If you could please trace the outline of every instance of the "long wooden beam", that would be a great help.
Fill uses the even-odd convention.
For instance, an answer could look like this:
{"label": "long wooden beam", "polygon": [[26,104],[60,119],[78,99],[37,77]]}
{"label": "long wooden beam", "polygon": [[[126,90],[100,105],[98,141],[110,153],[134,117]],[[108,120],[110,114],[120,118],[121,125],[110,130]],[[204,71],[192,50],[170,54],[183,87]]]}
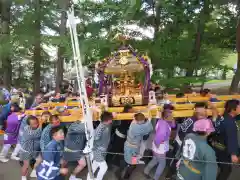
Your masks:
{"label": "long wooden beam", "polygon": [[[175,104],[173,105],[176,111],[183,110],[193,110],[194,108],[194,103],[192,104]],[[25,113],[29,115],[34,115],[38,116],[42,114],[45,110],[26,110]],[[123,107],[110,107],[106,110],[110,112],[122,113],[123,111]],[[134,107],[133,108],[134,112],[138,112],[147,111],[148,107],[146,106],[136,106]],[[73,113],[77,113],[81,114],[81,109],[70,109],[68,110],[71,115]],[[214,103],[216,107],[221,108],[223,108],[225,103],[226,102],[217,102],[215,103]],[[152,110],[153,112],[157,110],[158,108],[158,110],[162,109],[162,106],[156,106],[158,107]],[[54,113],[56,113],[55,110],[49,110],[49,112]]]}
{"label": "long wooden beam", "polygon": [[[209,97],[193,96],[188,96],[190,97],[179,98],[173,97],[169,97],[169,100],[173,102],[174,103],[178,103],[199,102],[205,102],[209,101]],[[64,106],[77,107],[81,107],[81,104],[78,102],[73,101],[69,100],[65,101],[67,102],[61,103],[56,103],[52,102],[46,103],[42,103],[40,106],[43,108],[50,109],[54,108],[58,106]],[[240,99],[240,95],[226,95],[222,96],[218,96],[216,97],[218,100],[225,101],[232,99]],[[145,108],[144,106],[143,110]],[[184,107],[183,109],[185,109]],[[114,110],[113,112],[115,112]]]}
{"label": "long wooden beam", "polygon": [[[71,112],[72,114],[68,116],[60,116],[62,122],[73,122],[77,120],[81,120],[82,119],[82,115],[79,110],[72,110]],[[194,112],[194,110],[182,110],[178,111],[174,111],[173,113],[173,116],[177,118],[178,117],[189,117],[193,116]],[[116,113],[116,115],[114,118],[114,120],[131,120],[133,117],[135,113]],[[155,110],[151,111],[149,112],[151,113],[144,111],[146,112],[142,112],[146,117],[150,117],[148,116],[155,117],[156,115],[156,110],[154,111]],[[93,114],[94,120],[99,120],[99,113],[95,113]],[[218,108],[219,114],[223,114],[224,110],[224,108]],[[26,112],[27,115],[33,115],[38,116],[38,115],[33,113],[33,110],[30,114],[30,111]],[[207,112],[209,116],[211,115],[212,111],[209,109]]]}

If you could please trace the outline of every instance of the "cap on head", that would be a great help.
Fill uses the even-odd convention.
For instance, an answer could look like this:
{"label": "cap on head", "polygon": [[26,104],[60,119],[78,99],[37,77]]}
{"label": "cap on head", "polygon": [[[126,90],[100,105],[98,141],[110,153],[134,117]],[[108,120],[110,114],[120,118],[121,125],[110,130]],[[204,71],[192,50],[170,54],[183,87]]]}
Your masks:
{"label": "cap on head", "polygon": [[193,127],[193,131],[198,132],[196,131],[201,132],[211,133],[215,131],[215,129],[213,125],[211,120],[207,119],[201,119],[199,120],[198,120],[195,122]]}

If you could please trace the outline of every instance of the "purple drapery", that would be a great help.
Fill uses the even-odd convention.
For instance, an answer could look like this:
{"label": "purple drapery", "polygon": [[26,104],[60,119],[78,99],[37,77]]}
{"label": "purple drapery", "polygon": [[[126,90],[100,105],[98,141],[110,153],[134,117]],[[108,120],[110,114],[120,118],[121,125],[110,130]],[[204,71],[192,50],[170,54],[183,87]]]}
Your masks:
{"label": "purple drapery", "polygon": [[136,52],[135,52],[131,46],[129,46],[129,48],[135,57],[137,57],[144,66],[145,74],[145,78],[143,92],[143,100],[148,99],[149,94],[148,94],[150,87],[150,71],[148,62],[142,57],[138,56]]}
{"label": "purple drapery", "polygon": [[104,78],[104,72],[102,71],[100,72],[99,73],[99,89],[98,93],[100,93],[97,95],[101,95],[103,93],[102,90],[103,92]]}
{"label": "purple drapery", "polygon": [[[103,92],[103,87],[105,82],[104,81],[104,77],[105,77],[104,73],[106,66],[114,59],[108,58],[107,61],[106,60],[103,64],[99,65],[102,67],[100,67],[101,71],[97,72],[99,73],[99,95],[103,94],[101,93],[105,93],[107,92]],[[114,54],[114,57],[119,54],[118,52]],[[108,80],[108,77],[107,78]]]}

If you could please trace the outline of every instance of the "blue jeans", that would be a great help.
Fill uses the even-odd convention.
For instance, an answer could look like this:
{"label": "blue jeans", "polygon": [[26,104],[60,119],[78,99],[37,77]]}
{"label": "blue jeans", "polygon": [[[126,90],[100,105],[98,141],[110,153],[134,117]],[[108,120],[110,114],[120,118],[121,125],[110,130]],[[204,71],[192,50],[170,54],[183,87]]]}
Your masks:
{"label": "blue jeans", "polygon": [[154,180],[159,180],[165,168],[166,164],[166,159],[165,155],[154,155],[152,159],[147,165],[144,170],[144,173],[148,175],[149,175],[150,171],[157,165],[157,168],[154,176]]}

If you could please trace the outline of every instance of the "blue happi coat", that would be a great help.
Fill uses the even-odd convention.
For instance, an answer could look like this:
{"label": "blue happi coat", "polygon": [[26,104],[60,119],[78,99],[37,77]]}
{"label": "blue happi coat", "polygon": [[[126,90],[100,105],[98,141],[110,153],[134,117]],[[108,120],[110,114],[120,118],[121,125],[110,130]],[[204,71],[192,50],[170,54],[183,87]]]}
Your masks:
{"label": "blue happi coat", "polygon": [[28,116],[27,116],[23,117],[23,119],[21,121],[20,127],[19,130],[18,143],[22,143],[21,142],[23,138],[24,127],[25,127],[29,124],[27,122]]}
{"label": "blue happi coat", "polygon": [[20,137],[19,142],[21,146],[20,156],[21,160],[23,160],[35,158],[38,156],[40,149],[40,139],[42,131],[42,130],[40,127],[36,129],[32,129],[29,125],[27,125],[22,129]]}
{"label": "blue happi coat", "polygon": [[43,129],[40,142],[40,147],[42,151],[44,151],[46,147],[50,142],[52,139],[50,135],[50,132],[52,128],[52,125],[50,124],[48,125]]}
{"label": "blue happi coat", "polygon": [[62,155],[63,147],[61,143],[54,140],[53,140],[45,147],[45,151],[43,153],[42,151],[42,156],[43,160],[41,164],[37,167],[36,172],[37,170],[37,179],[40,180],[59,180],[61,179],[60,174],[60,162]]}
{"label": "blue happi coat", "polygon": [[2,110],[0,114],[0,125],[3,125],[5,120],[6,120],[11,110],[10,111],[11,107],[11,103],[9,102],[8,104],[4,105]]}
{"label": "blue happi coat", "polygon": [[149,134],[153,131],[153,127],[151,121],[148,121],[142,124],[138,124],[134,122],[132,122],[129,128],[127,135],[127,139],[124,145],[124,159],[126,163],[131,164],[132,164],[132,158],[138,156],[140,151],[140,146],[141,142],[143,139],[143,137]]}

